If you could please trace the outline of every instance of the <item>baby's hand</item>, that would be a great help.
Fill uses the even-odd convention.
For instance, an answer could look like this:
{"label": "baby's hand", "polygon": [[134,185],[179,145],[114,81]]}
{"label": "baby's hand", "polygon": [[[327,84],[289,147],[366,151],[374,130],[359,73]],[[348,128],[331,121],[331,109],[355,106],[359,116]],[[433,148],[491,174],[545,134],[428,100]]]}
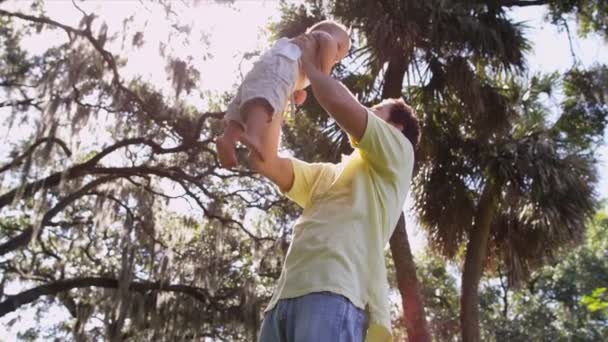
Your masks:
{"label": "baby's hand", "polygon": [[307,94],[306,90],[302,89],[294,91],[293,96],[295,105],[299,105],[298,106],[302,105],[305,101],[307,97]]}

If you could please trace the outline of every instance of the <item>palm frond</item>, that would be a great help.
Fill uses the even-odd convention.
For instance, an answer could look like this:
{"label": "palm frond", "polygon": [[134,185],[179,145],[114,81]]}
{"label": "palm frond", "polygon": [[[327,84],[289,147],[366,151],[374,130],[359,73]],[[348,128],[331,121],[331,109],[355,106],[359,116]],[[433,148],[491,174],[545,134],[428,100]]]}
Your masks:
{"label": "palm frond", "polygon": [[577,244],[581,241],[586,224],[595,211],[597,202],[594,188],[597,178],[594,162],[589,156],[560,151],[558,143],[544,134],[534,134],[527,137],[506,143],[497,148],[497,156],[492,168],[503,187],[498,214],[493,223],[492,243],[496,249],[502,251],[501,256],[508,267],[508,274],[511,282],[515,283],[525,277],[530,271],[554,257],[557,251]]}

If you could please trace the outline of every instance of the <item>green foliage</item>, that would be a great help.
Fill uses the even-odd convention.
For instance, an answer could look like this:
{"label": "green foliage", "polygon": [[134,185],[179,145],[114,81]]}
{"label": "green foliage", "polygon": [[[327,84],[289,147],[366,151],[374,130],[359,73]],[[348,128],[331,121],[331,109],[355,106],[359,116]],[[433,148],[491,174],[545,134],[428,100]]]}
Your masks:
{"label": "green foliage", "polygon": [[601,34],[608,40],[608,4],[602,0],[548,0],[552,22],[556,24],[564,24],[566,15],[572,15],[576,16],[580,28],[580,32],[584,37],[590,33],[597,33]]}
{"label": "green foliage", "polygon": [[[603,125],[596,125],[594,129],[581,129],[570,134],[580,139],[562,139],[562,135],[554,133],[562,123],[568,123],[572,112],[566,100],[555,125],[550,124],[550,117],[554,115],[543,102],[541,95],[551,96],[558,80],[557,74],[533,76],[529,81],[516,78],[502,79],[496,76],[494,80],[485,75],[490,87],[501,90],[497,97],[486,95],[505,114],[499,115],[504,120],[500,125],[478,124],[485,119],[471,115],[471,108],[446,99],[445,103],[434,101],[421,91],[420,98],[427,102],[419,166],[420,170],[414,183],[415,205],[423,224],[428,230],[431,243],[446,256],[455,258],[473,225],[477,202],[481,195],[482,185],[493,179],[501,188],[497,212],[492,222],[490,243],[488,247],[490,261],[487,266],[494,265],[493,260],[500,259],[505,263],[510,281],[516,282],[552,257],[553,252],[581,241],[584,224],[595,209],[594,185],[597,180],[593,156],[589,151],[592,142],[596,143],[603,138]],[[594,100],[578,97],[577,106],[603,108],[594,104]],[[486,120],[498,121],[495,116],[486,115]],[[501,111],[491,110],[493,114]]]}
{"label": "green foliage", "polygon": [[608,304],[606,292],[606,287],[601,287],[596,289],[589,295],[584,295],[581,300],[581,303],[584,304],[591,313],[599,312],[604,314],[604,315],[608,313]]}
{"label": "green foliage", "polygon": [[522,34],[522,27],[506,19],[502,10],[471,1],[424,1],[383,1],[378,4],[372,2],[356,0],[336,2],[334,14],[360,30],[365,36],[372,58],[372,70],[379,70],[395,51],[404,54],[403,58],[410,62],[415,60],[417,49],[427,52],[419,55],[428,62],[436,58],[442,59],[448,56],[458,56],[467,58],[474,62],[484,60],[498,67],[510,68],[523,66],[523,54],[527,48],[527,43]]}
{"label": "green foliage", "polygon": [[[606,314],[606,291],[597,284],[605,284],[608,280],[608,263],[606,258],[608,237],[608,227],[605,220],[606,211],[603,209],[597,213],[593,221],[587,225],[587,240],[581,247],[562,253],[558,262],[534,272],[529,279],[516,288],[509,288],[505,274],[498,272],[483,282],[480,295],[482,341],[600,341],[608,335],[608,318]],[[429,324],[437,341],[457,341],[459,336],[457,274],[452,267],[446,268],[446,263],[429,252],[417,260],[418,274],[421,280]]]}
{"label": "green foliage", "polygon": [[[608,334],[607,317],[600,312],[592,312],[585,303],[587,298],[596,291],[598,284],[605,284],[608,280],[608,263],[605,257],[607,250],[601,248],[597,249],[598,244],[588,239],[586,243],[563,256],[560,261],[553,265],[545,267],[532,275],[531,280],[519,289],[507,294],[510,302],[508,315],[492,324],[497,327],[508,326],[500,335],[496,335],[496,340],[517,340],[522,341],[530,340],[533,335],[543,340],[564,341],[595,341],[600,340]],[[601,216],[606,214],[604,208],[588,226],[588,232],[602,231],[601,243],[605,244],[608,225],[601,221]],[[509,320],[514,324],[506,325]],[[492,310],[496,314],[498,310],[496,308]],[[488,318],[490,321],[498,317]],[[511,336],[521,336],[516,339]]]}
{"label": "green foliage", "polygon": [[445,260],[440,259],[437,255],[429,250],[427,250],[426,254],[417,260],[417,275],[420,280],[423,294],[428,321],[432,334],[437,341],[454,341],[459,332],[459,319],[458,315],[459,305],[459,299],[457,287],[457,281],[453,273],[447,269]]}
{"label": "green foliage", "polygon": [[567,144],[573,145],[581,149],[590,149],[599,143],[608,123],[608,67],[604,65],[598,65],[588,70],[582,70],[574,69],[565,74],[563,85],[566,98],[563,104],[564,112],[552,129]]}
{"label": "green foliage", "polygon": [[281,17],[279,22],[270,24],[270,28],[273,33],[273,39],[277,39],[283,37],[291,38],[303,33],[311,26],[319,21],[326,19],[326,16],[323,12],[323,1],[309,1],[306,5],[302,4],[301,5],[291,4],[283,0],[281,2]]}

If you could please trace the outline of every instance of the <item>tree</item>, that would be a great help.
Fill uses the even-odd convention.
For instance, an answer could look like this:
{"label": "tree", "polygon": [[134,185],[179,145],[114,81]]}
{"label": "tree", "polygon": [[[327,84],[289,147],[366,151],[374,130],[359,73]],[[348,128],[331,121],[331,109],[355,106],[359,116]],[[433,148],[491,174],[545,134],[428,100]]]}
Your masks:
{"label": "tree", "polygon": [[[42,313],[52,304],[64,307],[73,318],[50,332],[55,336],[71,334],[73,339],[196,339],[205,336],[226,340],[251,340],[257,333],[262,305],[270,293],[266,286],[278,277],[288,229],[274,230],[274,225],[284,226],[294,218],[294,207],[280,197],[272,187],[247,170],[221,171],[211,142],[219,130],[225,100],[208,98],[196,88],[200,74],[188,56],[174,54],[170,44],[188,43],[190,26],[181,24],[176,13],[185,5],[164,1],[142,4],[144,10],[165,13],[160,24],[172,28],[158,47],[167,64],[168,89],[127,75],[127,51],[141,48],[147,38],[142,21],[134,14],[125,16],[124,27],[112,27],[88,11],[87,3],[73,3],[73,12],[83,20],[73,26],[46,16],[44,2],[2,4],[0,11],[0,105],[4,129],[28,133],[24,137],[8,139],[10,151],[0,167],[1,181],[0,200],[0,317],[47,298],[47,303],[34,306]],[[36,36],[48,37],[61,32],[37,53],[25,48],[23,41]],[[208,111],[200,111],[192,103],[198,96],[208,101]],[[264,220],[245,218],[256,210],[266,212]],[[25,333],[31,338],[45,331],[34,330]],[[6,290],[17,286],[18,293]]]}
{"label": "tree", "polygon": [[[478,287],[484,268],[491,269],[497,264],[503,264],[510,284],[514,285],[535,269],[552,258],[559,249],[576,245],[583,236],[585,222],[593,212],[595,205],[593,190],[596,180],[591,151],[564,137],[569,133],[560,130],[561,117],[556,125],[549,125],[545,118],[548,114],[536,100],[540,92],[550,90],[549,86],[553,79],[549,78],[532,78],[530,86],[523,89],[514,84],[496,86],[514,92],[513,99],[519,103],[507,107],[523,111],[515,113],[504,131],[483,137],[488,132],[460,131],[450,130],[448,121],[450,116],[459,117],[456,109],[445,111],[443,122],[435,121],[436,127],[431,129],[435,148],[423,164],[416,182],[416,201],[422,224],[429,230],[431,242],[449,257],[457,257],[466,242],[462,279],[461,320],[464,340],[478,340]],[[585,131],[583,141],[602,135],[605,125],[606,111],[592,113],[586,111],[586,120],[592,121],[597,113],[603,126],[598,130]],[[563,117],[572,114],[565,104]],[[591,104],[582,102],[577,94],[578,103],[583,107]],[[566,89],[570,81],[568,75],[564,81]],[[601,74],[603,70],[595,70],[591,73]]]}
{"label": "tree", "polygon": [[[486,341],[597,341],[606,336],[606,315],[591,309],[584,303],[588,293],[592,293],[598,285],[607,282],[608,270],[605,257],[607,237],[605,205],[586,226],[586,237],[583,244],[575,249],[562,251],[554,264],[545,266],[534,272],[516,288],[510,287],[503,265],[498,266],[495,273],[481,282],[480,300],[481,314],[481,339]],[[428,250],[417,262],[432,333],[439,341],[457,341],[459,336],[457,279],[459,275],[455,267],[446,268],[445,262]]]}
{"label": "tree", "polygon": [[[556,341],[593,341],[602,340],[608,333],[606,326],[607,317],[600,312],[594,311],[587,306],[584,299],[596,289],[598,285],[606,282],[608,274],[608,265],[605,260],[606,246],[606,231],[605,208],[603,208],[587,226],[586,239],[582,245],[564,254],[558,262],[550,266],[545,266],[536,272],[518,289],[510,290],[505,286],[492,286],[487,283],[482,291],[484,313],[483,321],[485,326],[484,340],[509,341],[549,340]],[[506,276],[499,276],[502,284],[506,284]]]}

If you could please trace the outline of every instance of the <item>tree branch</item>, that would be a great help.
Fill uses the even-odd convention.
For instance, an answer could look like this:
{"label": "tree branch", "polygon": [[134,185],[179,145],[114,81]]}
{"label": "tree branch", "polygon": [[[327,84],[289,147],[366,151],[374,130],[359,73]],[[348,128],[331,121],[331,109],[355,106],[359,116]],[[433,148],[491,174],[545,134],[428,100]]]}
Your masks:
{"label": "tree branch", "polygon": [[26,84],[17,82],[5,81],[0,81],[0,87],[23,87],[34,88],[38,86],[37,84]]}
{"label": "tree branch", "polygon": [[79,6],[78,6],[74,0],[72,0],[72,3],[75,8],[85,17],[86,17],[90,14],[88,14]]}
{"label": "tree branch", "polygon": [[567,20],[563,18],[562,19],[562,23],[566,31],[569,43],[570,52],[573,59],[573,65],[576,65],[577,63],[577,57],[574,51],[574,49],[572,37]]}
{"label": "tree branch", "polygon": [[[225,224],[231,224],[237,226],[250,237],[258,241],[271,241],[275,239],[268,237],[259,237],[252,233],[240,222],[211,212],[190,189],[186,182],[191,183],[204,192],[208,193],[204,187],[200,185],[200,179],[190,175],[177,168],[163,168],[151,166],[119,167],[82,167],[91,161],[79,165],[80,169],[73,168],[67,171],[67,179],[88,174],[93,175],[107,175],[88,184],[76,192],[67,197],[46,213],[41,222],[41,227],[46,226],[54,216],[66,207],[70,203],[82,196],[102,183],[121,177],[153,175],[170,179],[180,184],[188,196],[195,200],[206,216],[211,219],[216,219]],[[33,227],[29,227],[17,236],[0,245],[0,256],[5,254],[28,244],[34,232]],[[23,195],[30,195],[42,187],[59,184],[62,173],[57,173],[42,180],[28,184]],[[10,203],[10,199],[16,195],[16,189],[0,197],[0,208],[3,204]],[[105,150],[115,150],[117,145],[125,146],[129,144],[118,143]]]}
{"label": "tree branch", "polygon": [[[142,188],[148,192],[156,196],[171,200],[172,199],[184,198],[185,194],[173,196],[168,195],[163,193],[159,191],[154,190],[150,185],[139,183],[134,180],[130,177],[126,177],[127,182],[128,181],[135,186],[139,188]],[[146,177],[141,177],[144,178]]]}
{"label": "tree branch", "polygon": [[18,100],[12,100],[0,102],[0,108],[3,107],[28,106],[33,106],[39,108],[39,106],[40,102],[34,102],[35,99],[31,98],[26,98],[28,99]]}
{"label": "tree branch", "polygon": [[549,0],[502,0],[500,3],[501,6],[506,7],[513,7],[517,6],[519,7],[536,6],[548,4]]}
{"label": "tree branch", "polygon": [[0,9],[0,15],[12,17],[16,17],[21,19],[35,22],[43,24],[47,24],[53,26],[63,29],[66,33],[70,34],[83,35],[83,31],[76,29],[66,25],[62,24],[47,17],[41,16],[43,17],[38,17],[20,13],[12,12]]}
{"label": "tree branch", "polygon": [[32,144],[24,153],[16,157],[13,161],[6,165],[0,168],[0,173],[4,172],[9,169],[18,165],[28,156],[32,154],[35,149],[43,143],[45,142],[58,144],[69,158],[72,154],[66,143],[59,139],[54,137],[45,137],[39,139]]}
{"label": "tree branch", "polygon": [[[165,127],[168,122],[180,134],[180,127],[179,122],[176,122],[175,117],[169,113],[157,113],[155,108],[150,108],[144,100],[136,93],[122,84],[115,57],[109,51],[104,49],[102,43],[92,35],[91,29],[92,17],[86,14],[85,29],[78,29],[62,24],[47,17],[42,16],[38,17],[15,12],[11,12],[0,9],[0,15],[19,18],[25,20],[57,27],[66,31],[71,40],[71,35],[79,36],[87,40],[102,57],[113,75],[112,82],[119,90],[126,95],[128,99],[134,101],[139,107],[144,112],[156,123],[160,126]],[[208,117],[217,118],[221,118],[224,113],[218,112],[216,113],[207,113],[200,116],[194,125],[194,130],[193,132],[187,124],[189,136],[181,136],[186,140],[196,139],[200,133],[204,122]],[[86,13],[80,9],[83,14]]]}
{"label": "tree branch", "polygon": [[[164,148],[158,144],[151,140],[143,138],[130,138],[118,142],[106,148],[84,163],[78,164],[65,171],[52,174],[45,178],[29,183],[5,193],[0,196],[0,208],[10,204],[21,191],[21,197],[26,198],[31,196],[41,189],[53,187],[59,184],[62,178],[71,179],[91,173],[91,169],[105,157],[115,151],[126,146],[142,144],[151,147],[153,152],[158,154],[162,154],[180,152],[201,146],[207,142],[199,141],[189,144],[183,144],[170,148]],[[136,168],[115,168],[119,170],[138,169]],[[134,175],[140,172],[132,172],[128,175]]]}
{"label": "tree branch", "polygon": [[[12,296],[7,296],[6,300],[0,303],[0,318],[8,313],[16,310],[22,306],[36,301],[39,297],[47,295],[54,295],[77,288],[93,287],[112,288],[118,288],[120,282],[116,279],[103,277],[84,277],[78,278],[61,280],[46,284],[41,285]],[[161,284],[161,282],[148,282],[137,281],[129,283],[129,291],[144,293],[150,291],[162,291],[180,293],[187,295],[202,303],[209,304],[209,295],[205,288],[202,288],[178,284],[172,285]]]}
{"label": "tree branch", "polygon": [[274,241],[274,239],[269,237],[259,237],[252,233],[240,222],[233,219],[221,216],[211,212],[190,189],[185,182],[186,181],[191,183],[204,192],[208,193],[206,189],[200,185],[200,180],[184,172],[180,169],[176,168],[165,169],[161,168],[144,166],[137,166],[139,167],[121,168],[95,168],[91,170],[91,174],[119,174],[125,177],[146,174],[152,174],[160,177],[164,177],[172,180],[178,183],[184,190],[189,197],[193,199],[202,210],[206,217],[219,220],[223,224],[232,224],[238,227],[254,240],[261,241]]}
{"label": "tree branch", "polygon": [[274,239],[270,237],[259,237],[254,234],[247,229],[242,223],[231,218],[224,217],[211,212],[189,188],[181,180],[176,180],[182,187],[189,197],[193,199],[202,210],[206,217],[212,219],[216,219],[224,225],[228,224],[232,224],[238,227],[244,232],[251,238],[257,241],[274,241]]}
{"label": "tree branch", "polygon": [[[88,183],[77,191],[64,198],[51,209],[47,212],[46,212],[41,221],[39,230],[36,234],[37,236],[41,233],[43,228],[49,223],[52,218],[67,207],[71,203],[84,195],[101,184],[115,180],[119,176],[112,175],[108,176],[102,177]],[[1,256],[26,245],[32,240],[35,230],[33,226],[29,226],[18,235],[5,242],[0,245],[0,256]]]}
{"label": "tree branch", "polygon": [[157,124],[162,125],[171,118],[167,115],[162,115],[150,110],[144,101],[135,93],[122,84],[116,61],[112,53],[104,49],[102,44],[92,35],[91,28],[92,17],[86,15],[86,28],[81,30],[62,24],[47,17],[43,16],[38,17],[16,12],[11,12],[0,9],[0,15],[19,18],[25,20],[57,27],[63,29],[68,35],[71,41],[73,35],[81,37],[87,40],[92,45],[95,50],[99,52],[112,74],[112,83],[116,86],[132,100],[136,102],[142,110],[148,114]]}

